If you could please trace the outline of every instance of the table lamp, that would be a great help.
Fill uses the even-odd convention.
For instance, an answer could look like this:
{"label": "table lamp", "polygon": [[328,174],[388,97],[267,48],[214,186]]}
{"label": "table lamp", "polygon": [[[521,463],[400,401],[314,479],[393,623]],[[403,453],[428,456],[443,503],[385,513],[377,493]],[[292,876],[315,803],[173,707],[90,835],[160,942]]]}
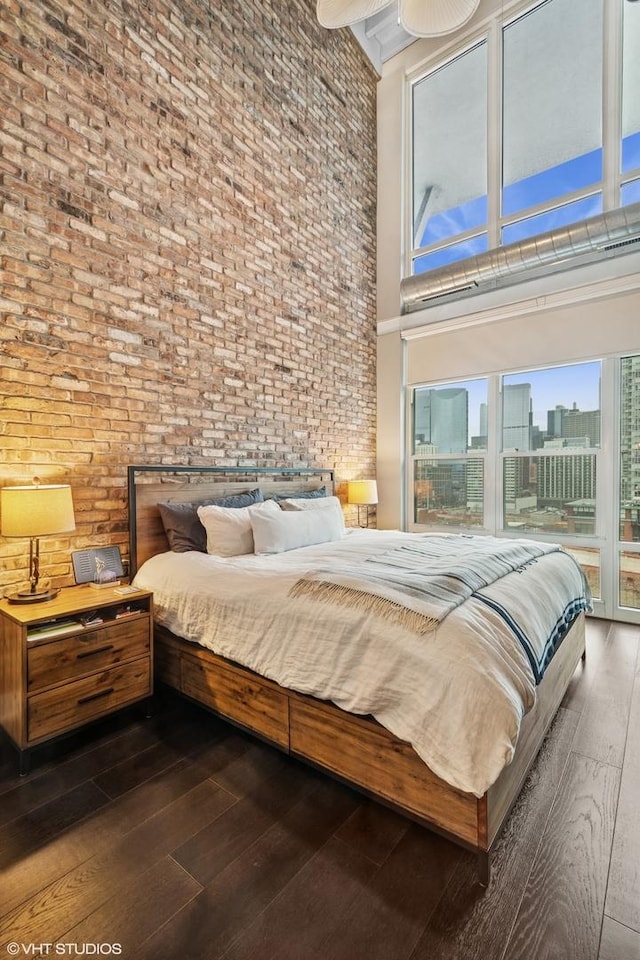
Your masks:
{"label": "table lamp", "polygon": [[30,538],[29,569],[29,589],[9,595],[7,599],[13,603],[29,603],[50,600],[58,594],[59,590],[39,590],[39,540],[40,536],[55,535],[70,532],[76,528],[70,485],[47,485],[36,482],[32,485],[0,488],[0,534],[8,538]]}
{"label": "table lamp", "polygon": [[[375,480],[360,480],[358,481],[348,481],[348,488],[347,499],[349,504],[354,504],[358,506],[358,525],[362,527],[369,527],[369,507],[378,503],[377,484]],[[361,518],[361,510],[362,506],[366,506],[366,523],[362,525]]]}

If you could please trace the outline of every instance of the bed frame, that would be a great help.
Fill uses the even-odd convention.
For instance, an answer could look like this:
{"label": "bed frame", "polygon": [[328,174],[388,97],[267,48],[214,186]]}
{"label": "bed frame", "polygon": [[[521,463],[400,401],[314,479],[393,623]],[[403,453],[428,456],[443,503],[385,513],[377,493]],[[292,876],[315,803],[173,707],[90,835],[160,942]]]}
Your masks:
{"label": "bed frame", "polygon": [[[489,884],[490,853],[517,797],[585,649],[584,614],[580,615],[563,641],[538,687],[536,704],[523,720],[514,759],[481,799],[456,789],[435,775],[407,743],[397,739],[373,719],[349,714],[332,704],[290,690],[189,641],[177,637],[161,626],[155,627],[155,664],[156,678],[188,697],[295,757],[299,757],[477,853],[480,883]],[[267,493],[290,493],[313,489],[323,483],[334,490],[333,471],[131,466],[128,471],[130,523],[130,559],[132,575],[147,558],[169,549],[156,504],[164,500],[191,501],[243,491],[259,485]]]}

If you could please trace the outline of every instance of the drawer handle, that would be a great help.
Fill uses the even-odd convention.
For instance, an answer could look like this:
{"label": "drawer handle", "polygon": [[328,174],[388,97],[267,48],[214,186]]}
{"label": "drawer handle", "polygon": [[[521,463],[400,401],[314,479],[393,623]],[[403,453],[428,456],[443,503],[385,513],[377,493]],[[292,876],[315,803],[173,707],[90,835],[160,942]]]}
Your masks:
{"label": "drawer handle", "polygon": [[83,659],[89,657],[112,650],[114,647],[113,643],[78,653],[77,656],[77,660]]}
{"label": "drawer handle", "polygon": [[76,700],[78,705],[83,705],[109,695],[114,692],[114,688],[110,687],[98,692]]}

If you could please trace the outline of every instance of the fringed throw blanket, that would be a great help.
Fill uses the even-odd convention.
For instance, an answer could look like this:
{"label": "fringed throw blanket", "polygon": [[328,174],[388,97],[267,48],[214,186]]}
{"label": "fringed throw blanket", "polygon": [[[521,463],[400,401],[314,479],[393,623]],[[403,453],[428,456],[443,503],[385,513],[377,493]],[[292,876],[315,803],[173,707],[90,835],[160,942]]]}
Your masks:
{"label": "fringed throw blanket", "polygon": [[319,570],[298,580],[289,593],[294,597],[307,597],[371,612],[417,634],[428,634],[452,611],[477,591],[493,583],[509,573],[522,569],[543,555],[560,550],[558,545],[487,537],[450,535],[434,536],[428,535],[360,563],[342,563],[330,570]]}

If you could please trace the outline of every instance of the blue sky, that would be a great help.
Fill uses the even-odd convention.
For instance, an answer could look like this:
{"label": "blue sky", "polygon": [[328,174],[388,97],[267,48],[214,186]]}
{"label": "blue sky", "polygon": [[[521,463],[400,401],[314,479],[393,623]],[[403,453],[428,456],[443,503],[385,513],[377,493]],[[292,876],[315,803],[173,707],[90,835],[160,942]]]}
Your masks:
{"label": "blue sky", "polygon": [[[539,204],[556,202],[572,191],[598,185],[602,177],[603,151],[599,148],[504,187],[502,195],[503,215],[513,214]],[[502,242],[507,244],[594,216],[602,211],[602,194],[596,189],[593,194],[572,203],[557,206],[535,217],[527,217],[504,228]],[[418,245],[425,246],[475,228],[481,229],[487,224],[488,202],[486,195],[434,215],[428,219]],[[414,273],[418,274],[484,252],[488,247],[486,232],[417,258],[414,263]],[[623,138],[622,144],[622,172],[636,169],[640,164],[640,131]],[[633,181],[623,188],[622,205],[636,202],[640,193],[640,183]]]}

